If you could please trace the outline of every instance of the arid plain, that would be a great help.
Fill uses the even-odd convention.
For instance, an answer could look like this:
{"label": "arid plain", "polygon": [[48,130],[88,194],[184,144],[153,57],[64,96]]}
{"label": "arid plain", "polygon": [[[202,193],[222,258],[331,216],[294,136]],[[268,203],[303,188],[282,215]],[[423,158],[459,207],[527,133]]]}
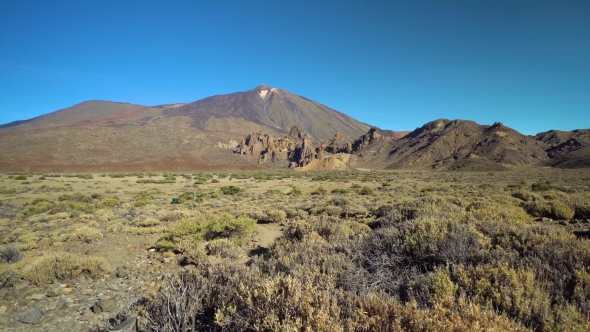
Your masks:
{"label": "arid plain", "polygon": [[[304,325],[315,331],[416,330],[588,330],[590,291],[590,240],[584,239],[590,230],[590,174],[586,169],[568,170],[534,167],[495,172],[334,171],[330,172],[120,173],[113,174],[5,173],[0,176],[0,240],[2,244],[0,272],[0,319],[6,331],[31,330],[102,330],[137,317],[141,329],[157,331],[177,326],[199,326],[203,330],[295,330]],[[21,324],[30,319],[35,325]]]}

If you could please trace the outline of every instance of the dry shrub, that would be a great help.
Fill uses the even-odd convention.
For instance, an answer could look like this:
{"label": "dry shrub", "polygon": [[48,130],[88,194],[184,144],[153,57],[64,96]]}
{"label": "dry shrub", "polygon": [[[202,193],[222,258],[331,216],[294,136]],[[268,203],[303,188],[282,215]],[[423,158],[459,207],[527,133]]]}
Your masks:
{"label": "dry shrub", "polygon": [[165,229],[166,228],[158,226],[152,227],[146,227],[142,226],[140,227],[134,226],[130,226],[132,227],[123,227],[121,231],[128,234],[143,235],[151,234],[162,233]]}
{"label": "dry shrub", "polygon": [[285,211],[281,210],[273,209],[269,209],[264,212],[264,216],[262,219],[258,219],[259,221],[269,223],[278,223],[283,222],[286,218],[287,215]]}
{"label": "dry shrub", "polygon": [[255,225],[255,221],[242,215],[235,217],[226,213],[222,213],[217,215],[208,215],[189,220],[183,220],[166,234],[159,239],[156,244],[159,248],[169,250],[174,249],[179,250],[178,246],[181,242],[186,241],[197,243],[203,240],[211,240],[219,238],[228,238],[238,243],[253,232]]}
{"label": "dry shrub", "polygon": [[353,235],[360,235],[365,234],[371,231],[371,228],[367,225],[363,223],[355,222],[350,222],[346,224],[346,228],[347,227],[352,231]]}
{"label": "dry shrub", "polygon": [[69,228],[54,238],[54,241],[62,242],[77,241],[81,241],[87,243],[91,243],[95,241],[104,238],[102,233],[99,229],[86,225],[81,226]]}
{"label": "dry shrub", "polygon": [[146,307],[144,313],[149,331],[386,331],[448,331],[499,330],[522,331],[527,330],[490,310],[464,302],[452,309],[437,304],[431,309],[420,310],[414,301],[405,305],[374,293],[361,296],[340,290],[334,281],[328,280],[320,284],[314,283],[313,278],[297,277],[282,274],[271,276],[262,272],[254,265],[248,268],[225,263],[214,264],[206,263],[193,271],[182,273],[171,278]]}
{"label": "dry shrub", "polygon": [[21,281],[22,277],[21,273],[17,270],[12,267],[5,265],[0,265],[0,289],[12,287],[16,285]]}
{"label": "dry shrub", "polygon": [[163,210],[158,212],[157,213],[160,220],[160,221],[169,222],[176,221],[184,219],[191,217],[191,213],[189,211],[179,210],[173,210],[171,211],[167,210]]}
{"label": "dry shrub", "polygon": [[138,217],[133,220],[131,224],[136,227],[152,227],[161,225],[161,223],[159,219],[148,217]]}
{"label": "dry shrub", "polygon": [[575,211],[575,218],[582,219],[590,219],[590,194],[572,194],[567,198],[566,203],[569,207]]}
{"label": "dry shrub", "polygon": [[531,203],[527,205],[526,209],[529,214],[536,217],[543,217],[556,219],[561,220],[569,220],[573,218],[576,212],[572,207],[565,203],[560,200],[549,201],[543,200],[539,200]]}
{"label": "dry shrub", "polygon": [[15,263],[21,261],[23,257],[23,255],[20,250],[16,246],[12,245],[8,245],[0,248],[0,263]]}
{"label": "dry shrub", "polygon": [[511,202],[506,202],[485,201],[481,202],[475,202],[466,208],[468,221],[501,221],[515,223],[530,223],[532,220],[531,216],[526,213],[521,207]]}
{"label": "dry shrub", "polygon": [[260,209],[252,209],[246,213],[247,217],[257,221],[265,220],[267,216],[265,212]]}
{"label": "dry shrub", "polygon": [[102,276],[110,270],[108,265],[104,259],[100,258],[85,257],[80,258],[72,254],[62,253],[54,253],[56,254],[47,255],[37,259],[22,269],[22,274],[24,278],[39,286],[43,286],[53,282],[54,279],[61,280],[76,277],[83,273],[87,274],[93,278],[98,278]]}
{"label": "dry shrub", "polygon": [[38,247],[41,242],[45,237],[46,236],[44,232],[38,231],[33,231],[35,232],[26,233],[20,236],[17,240],[17,245],[20,250],[29,250],[38,248]]}
{"label": "dry shrub", "polygon": [[224,258],[235,259],[240,257],[242,252],[236,245],[227,239],[223,238],[224,239],[216,239],[209,242],[205,247],[208,255],[219,256],[217,257]]}
{"label": "dry shrub", "polygon": [[569,220],[573,218],[575,214],[575,211],[571,207],[560,201],[554,201],[551,205],[552,215],[555,219],[562,220]]}

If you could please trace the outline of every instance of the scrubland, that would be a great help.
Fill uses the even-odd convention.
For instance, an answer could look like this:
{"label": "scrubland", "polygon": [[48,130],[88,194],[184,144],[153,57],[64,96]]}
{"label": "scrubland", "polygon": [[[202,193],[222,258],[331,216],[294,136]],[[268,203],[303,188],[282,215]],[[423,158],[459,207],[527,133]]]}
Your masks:
{"label": "scrubland", "polygon": [[590,331],[590,221],[590,171],[532,168],[501,172],[302,172],[123,174],[1,174],[0,179],[0,288],[12,287],[25,280],[40,286],[81,275],[99,278],[113,270],[120,262],[110,253],[113,244],[139,243],[146,252],[176,253],[174,267],[162,272],[164,277],[124,314],[139,316],[140,327],[146,331],[514,331]]}

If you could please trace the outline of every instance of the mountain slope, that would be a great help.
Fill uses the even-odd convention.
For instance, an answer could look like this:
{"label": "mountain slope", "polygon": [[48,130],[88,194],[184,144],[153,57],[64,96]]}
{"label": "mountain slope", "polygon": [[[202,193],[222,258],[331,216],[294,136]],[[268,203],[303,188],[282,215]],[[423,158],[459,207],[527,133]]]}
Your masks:
{"label": "mountain slope", "polygon": [[209,97],[180,107],[164,111],[164,115],[169,116],[185,115],[191,118],[193,127],[203,130],[212,130],[220,119],[232,119],[226,125],[237,127],[243,120],[261,125],[263,130],[287,134],[292,126],[298,126],[318,140],[326,140],[332,137],[336,131],[340,133],[350,142],[366,132],[370,127],[344,114],[318,103],[284,90],[269,87],[265,85],[260,85],[253,90]]}
{"label": "mountain slope", "polygon": [[358,153],[364,160],[364,165],[378,165],[384,168],[452,168],[454,164],[465,164],[466,160],[487,167],[491,164],[497,164],[517,166],[534,165],[549,160],[545,151],[546,145],[532,137],[525,136],[499,123],[489,126],[480,125],[472,121],[439,119],[428,123],[398,140],[381,140],[369,145]]}
{"label": "mountain slope", "polygon": [[63,109],[50,113],[28,120],[22,121],[18,121],[11,126],[7,126],[6,131],[18,131],[38,129],[44,129],[54,127],[65,127],[74,125],[81,122],[104,118],[135,108],[142,108],[142,106],[125,103],[91,100]]}
{"label": "mountain slope", "polygon": [[187,104],[169,104],[150,107],[125,103],[101,101],[88,101],[29,120],[15,122],[0,127],[0,169],[59,170],[152,169],[156,168],[171,169],[178,167],[192,168],[249,167],[260,167],[232,154],[230,140],[240,138],[251,132],[266,131],[278,136],[285,135],[293,123],[310,129],[310,134],[320,138],[333,136],[338,130],[346,137],[356,138],[367,131],[368,126],[330,108],[283,90],[261,86],[249,91],[211,97]]}
{"label": "mountain slope", "polygon": [[538,140],[543,142],[548,145],[547,152],[551,159],[545,163],[548,165],[558,167],[569,168],[590,167],[590,129],[581,129],[568,132],[554,130],[537,134],[535,137]]}

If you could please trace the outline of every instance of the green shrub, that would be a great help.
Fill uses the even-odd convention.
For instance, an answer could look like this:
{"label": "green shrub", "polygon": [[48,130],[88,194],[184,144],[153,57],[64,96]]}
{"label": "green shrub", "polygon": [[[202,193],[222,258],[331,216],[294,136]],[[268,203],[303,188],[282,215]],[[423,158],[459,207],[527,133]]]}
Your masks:
{"label": "green shrub", "polygon": [[552,216],[556,219],[559,220],[569,220],[573,218],[575,214],[575,211],[570,207],[564,203],[560,201],[554,201],[551,205]]}
{"label": "green shrub", "polygon": [[243,191],[243,189],[239,187],[231,185],[229,186],[222,186],[220,189],[222,194],[227,195],[237,195],[242,193]]}
{"label": "green shrub", "polygon": [[344,189],[336,188],[331,191],[332,194],[345,194],[350,193],[350,190],[348,189]]}
{"label": "green shrub", "polygon": [[531,185],[531,189],[534,191],[547,191],[556,188],[552,185],[551,181],[547,181],[541,182],[543,181],[537,181]]}
{"label": "green shrub", "polygon": [[183,220],[160,239],[156,245],[160,248],[167,247],[169,248],[172,243],[178,251],[180,243],[187,240],[190,243],[196,243],[203,240],[212,240],[220,238],[227,238],[239,242],[245,237],[249,235],[253,232],[255,225],[255,220],[249,218],[241,215],[236,217],[226,213],[222,213],[214,216],[204,216],[199,218],[188,220]]}
{"label": "green shrub", "polygon": [[359,195],[373,195],[373,190],[371,188],[364,186],[366,187],[362,187],[358,192]]}
{"label": "green shrub", "polygon": [[27,180],[27,177],[23,175],[19,175],[19,176],[14,177],[14,180]]}
{"label": "green shrub", "polygon": [[102,201],[101,204],[106,207],[111,207],[120,206],[121,204],[122,203],[118,200],[114,198],[107,198]]}
{"label": "green shrub", "polygon": [[83,273],[87,273],[91,278],[100,278],[111,269],[104,259],[87,257],[81,259],[72,254],[63,254],[59,253],[42,257],[33,262],[29,265],[24,267],[22,271],[23,278],[39,286],[44,286],[49,284],[55,280],[61,280],[74,278]]}
{"label": "green shrub", "polygon": [[321,186],[319,187],[314,191],[310,193],[312,194],[310,195],[323,195],[327,194],[327,190]]}
{"label": "green shrub", "polygon": [[46,200],[45,199],[39,200],[36,199],[30,204],[26,206],[25,207],[21,212],[23,215],[28,216],[36,215],[42,213],[46,212],[50,210],[54,207],[53,203]]}
{"label": "green shrub", "polygon": [[154,204],[154,201],[151,199],[149,199],[145,198],[147,199],[141,199],[136,201],[134,204],[135,207],[140,207],[152,204]]}
{"label": "green shrub", "polygon": [[294,196],[299,196],[303,194],[302,190],[296,187],[293,187],[291,191],[290,190],[289,195]]}

